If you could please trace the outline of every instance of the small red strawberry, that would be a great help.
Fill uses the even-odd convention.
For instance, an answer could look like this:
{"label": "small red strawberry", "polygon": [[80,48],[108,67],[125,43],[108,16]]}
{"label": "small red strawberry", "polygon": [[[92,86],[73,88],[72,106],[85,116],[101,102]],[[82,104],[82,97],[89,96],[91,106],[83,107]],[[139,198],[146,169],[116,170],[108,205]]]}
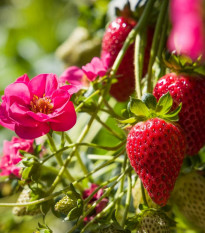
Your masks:
{"label": "small red strawberry", "polygon": [[[101,58],[107,54],[111,55],[110,56],[108,67],[112,66],[127,37],[129,33],[134,27],[138,23],[131,18],[123,17],[118,17],[110,23],[105,33],[103,38],[102,45]],[[119,101],[126,101],[133,92],[134,92],[135,88],[134,65],[134,42],[128,49],[119,67],[116,75],[118,80],[119,81],[111,86],[110,94],[114,97]],[[153,35],[153,29],[148,30],[147,46],[145,49],[143,73],[143,77],[146,74],[148,65],[151,43]]]}
{"label": "small red strawberry", "polygon": [[173,102],[171,97],[168,92],[167,95],[163,96],[156,105],[156,100],[153,95],[148,103],[145,97],[145,103],[137,99],[132,100],[130,107],[131,112],[135,114],[139,122],[135,124],[129,133],[127,139],[127,144],[126,146],[129,159],[132,166],[135,170],[152,200],[157,204],[163,206],[166,204],[179,173],[183,160],[186,148],[185,140],[181,128],[171,122],[171,120],[176,121],[179,108],[174,112],[170,112],[171,107]]}
{"label": "small red strawberry", "polygon": [[174,101],[174,106],[176,106],[180,103],[182,103],[182,109],[179,115],[179,124],[183,129],[185,133],[187,144],[187,149],[186,153],[189,155],[193,155],[197,154],[200,149],[204,146],[205,142],[205,79],[198,77],[193,77],[189,75],[183,75],[185,74],[178,75],[175,73],[171,73],[162,77],[157,83],[154,89],[153,93],[157,100],[162,96],[169,91]]}

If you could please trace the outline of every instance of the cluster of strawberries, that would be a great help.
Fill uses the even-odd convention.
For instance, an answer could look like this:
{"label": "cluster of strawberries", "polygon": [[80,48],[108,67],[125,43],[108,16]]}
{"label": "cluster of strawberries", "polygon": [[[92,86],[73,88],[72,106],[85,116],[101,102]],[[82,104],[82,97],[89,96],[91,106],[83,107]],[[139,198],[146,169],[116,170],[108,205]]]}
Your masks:
{"label": "cluster of strawberries", "polygon": [[[164,206],[167,202],[173,189],[178,176],[185,156],[191,156],[196,155],[205,143],[205,78],[199,75],[186,73],[184,72],[170,73],[160,78],[153,90],[153,96],[148,98],[143,96],[143,101],[135,100],[131,104],[131,114],[135,119],[132,123],[133,126],[128,135],[127,140],[127,153],[130,160],[131,164],[140,178],[153,201],[159,205]],[[124,17],[118,17],[109,25],[103,38],[102,47],[102,55],[109,52],[110,58],[110,67],[112,66],[127,36],[137,23],[132,19]],[[117,74],[118,82],[111,86],[110,94],[119,101],[126,101],[134,91],[135,86],[134,69],[134,44],[132,44],[127,51],[119,67]],[[147,72],[148,62],[154,29],[151,28],[147,34],[147,43],[145,51],[143,70],[143,77]]]}

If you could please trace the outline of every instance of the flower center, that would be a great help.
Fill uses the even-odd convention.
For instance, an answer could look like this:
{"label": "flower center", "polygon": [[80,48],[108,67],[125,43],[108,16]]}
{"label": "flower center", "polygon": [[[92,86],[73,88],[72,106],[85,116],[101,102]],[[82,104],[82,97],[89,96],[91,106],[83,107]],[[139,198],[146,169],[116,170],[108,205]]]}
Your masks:
{"label": "flower center", "polygon": [[48,97],[43,96],[43,98],[39,98],[38,96],[34,95],[33,98],[34,99],[30,102],[31,110],[32,111],[36,113],[40,112],[41,113],[48,114],[52,112],[53,104],[52,102],[51,104],[51,99]]}

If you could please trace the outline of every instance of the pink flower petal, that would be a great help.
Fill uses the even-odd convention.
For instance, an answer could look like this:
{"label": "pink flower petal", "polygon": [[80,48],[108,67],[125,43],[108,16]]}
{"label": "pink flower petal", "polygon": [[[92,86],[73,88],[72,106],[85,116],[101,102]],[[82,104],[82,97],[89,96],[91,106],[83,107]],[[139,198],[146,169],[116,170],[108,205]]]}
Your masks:
{"label": "pink flower petal", "polygon": [[53,90],[56,90],[58,86],[57,79],[56,75],[52,74],[40,74],[32,79],[29,83],[29,88],[33,96],[34,95],[35,95],[39,97],[43,97],[43,95],[50,96],[52,94]]}
{"label": "pink flower petal", "polygon": [[29,75],[25,74],[23,75],[18,78],[17,79],[15,82],[23,82],[28,83],[30,81],[28,76]]}
{"label": "pink flower petal", "polygon": [[68,83],[73,85],[80,90],[83,86],[82,82],[82,78],[84,74],[84,72],[79,68],[75,66],[74,66],[67,68],[60,77],[59,80],[60,83],[65,84],[66,84],[67,81]]}
{"label": "pink flower petal", "polygon": [[6,103],[4,100],[0,106],[0,125],[3,125],[1,126],[11,129],[9,130],[14,130],[14,121],[10,119],[8,115],[8,111],[6,109]]}
{"label": "pink flower petal", "polygon": [[31,111],[28,111],[27,114],[31,117],[38,122],[48,122],[49,121],[51,117],[50,118],[50,114],[46,114],[38,112],[39,113],[35,113]]}
{"label": "pink flower petal", "polygon": [[34,139],[38,137],[42,136],[46,134],[50,131],[50,128],[48,124],[46,123],[39,123],[37,127],[27,127],[23,125],[16,124],[15,127],[15,131],[18,136],[24,139]]}
{"label": "pink flower petal", "polygon": [[93,81],[99,76],[101,77],[105,75],[107,71],[107,67],[105,67],[105,65],[103,61],[99,58],[98,57],[94,57],[91,61],[91,62],[82,67],[83,72],[86,74],[87,78],[91,81]]}
{"label": "pink flower petal", "polygon": [[75,125],[76,121],[76,114],[75,109],[73,103],[69,101],[65,109],[63,110],[65,110],[62,114],[57,117],[52,119],[57,121],[59,122],[52,122],[51,120],[50,125],[51,129],[55,131],[66,131],[73,127]]}
{"label": "pink flower petal", "polygon": [[19,124],[22,124],[26,126],[36,127],[39,124],[26,113],[29,111],[30,111],[27,107],[20,105],[16,103],[14,103],[10,106],[9,113],[9,117],[14,121]]}
{"label": "pink flower petal", "polygon": [[30,104],[31,96],[28,87],[25,83],[15,82],[6,87],[6,88],[4,93],[6,97],[6,101],[8,105],[10,105],[14,103],[14,102],[18,102],[20,104],[26,105]]}

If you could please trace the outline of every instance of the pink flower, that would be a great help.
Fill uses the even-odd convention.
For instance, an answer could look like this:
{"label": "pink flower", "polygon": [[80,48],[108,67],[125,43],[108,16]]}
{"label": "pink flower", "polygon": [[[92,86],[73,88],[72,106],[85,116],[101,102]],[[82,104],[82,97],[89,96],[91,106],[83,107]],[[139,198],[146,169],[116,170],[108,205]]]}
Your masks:
{"label": "pink flower", "polygon": [[[89,215],[84,218],[84,222],[88,222],[90,221],[99,213],[107,206],[108,202],[108,198],[103,198],[99,204],[98,203],[94,210],[94,211],[89,214]],[[93,184],[90,185],[92,186],[88,189],[84,190],[83,195],[83,199],[85,199],[93,193],[98,186],[99,185]],[[100,189],[92,198],[89,203],[92,205],[92,204],[100,198],[103,194],[104,190],[102,189]]]}
{"label": "pink flower", "polygon": [[60,77],[59,79],[59,83],[60,81],[61,85],[63,85],[67,83],[72,85],[73,87],[74,93],[85,87],[87,87],[89,85],[89,81],[86,77],[83,71],[79,68],[75,66],[70,66],[72,67],[67,68]]}
{"label": "pink flower", "polygon": [[3,155],[0,162],[0,170],[1,168],[0,176],[7,176],[12,175],[16,176],[20,178],[20,172],[21,168],[16,166],[22,159],[22,155],[20,154],[19,150],[22,150],[31,153],[33,152],[33,140],[26,140],[15,137],[13,137],[11,141],[4,141],[3,146]]}
{"label": "pink flower", "polygon": [[91,60],[92,61],[81,68],[83,69],[77,68],[79,67],[74,66],[67,68],[59,78],[59,82],[63,85],[67,83],[72,84],[74,89],[71,89],[75,92],[76,92],[85,87],[88,87],[90,82],[94,81],[98,76],[102,77],[107,73],[108,69],[109,55],[106,55],[101,58],[95,57]]}
{"label": "pink flower", "polygon": [[203,13],[202,11],[203,7],[203,0],[171,0],[171,19],[173,27],[168,41],[168,46],[171,51],[176,50],[178,54],[183,54],[189,56],[193,59],[197,59],[201,55],[205,56],[205,42],[204,44],[205,38],[204,30]]}
{"label": "pink flower", "polygon": [[85,73],[87,77],[90,81],[94,81],[98,76],[101,77],[102,77],[107,73],[108,69],[108,61],[109,57],[107,56],[105,56],[101,59],[97,57],[94,57],[91,61],[91,62],[86,65],[82,67],[83,72]]}
{"label": "pink flower", "polygon": [[60,88],[56,75],[52,74],[41,74],[35,77],[31,81],[26,74],[17,79],[14,83],[10,84],[5,90],[4,95],[2,98],[2,103],[0,107],[0,124],[3,126],[15,131],[18,136],[25,139],[33,139],[48,133],[51,129],[55,131],[67,131],[75,125],[76,121],[76,115],[73,103],[69,100],[73,91],[70,92],[70,88],[72,91],[72,85],[67,85]]}

